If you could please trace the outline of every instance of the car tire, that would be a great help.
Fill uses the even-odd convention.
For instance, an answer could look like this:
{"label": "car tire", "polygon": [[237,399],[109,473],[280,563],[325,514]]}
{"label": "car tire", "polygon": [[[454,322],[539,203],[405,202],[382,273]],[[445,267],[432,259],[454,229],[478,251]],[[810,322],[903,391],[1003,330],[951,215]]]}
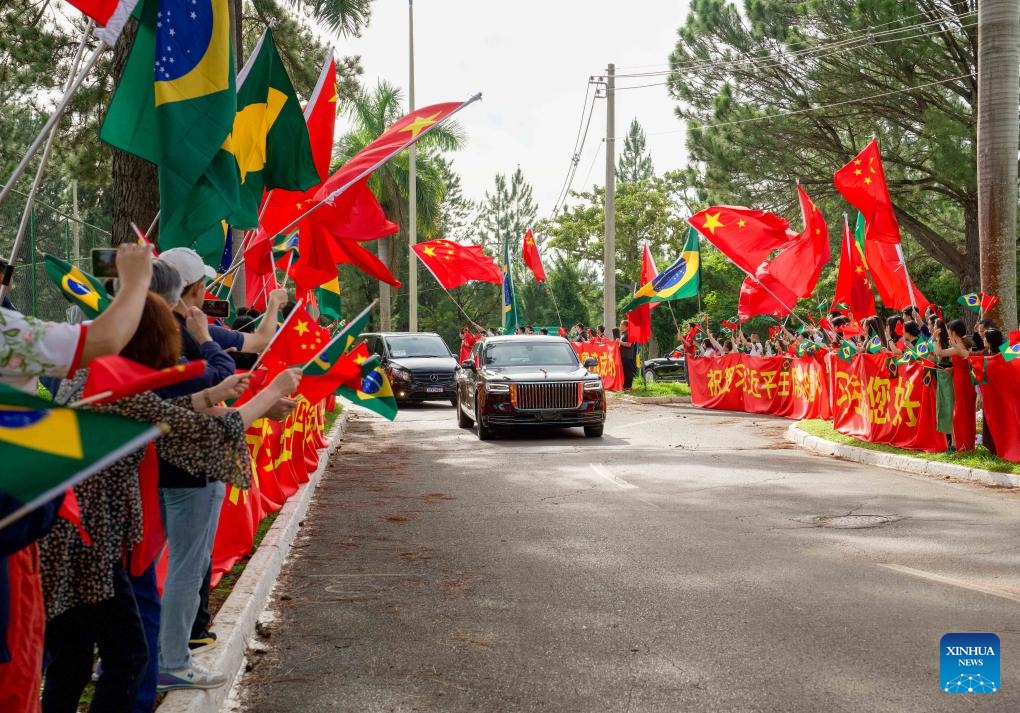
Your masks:
{"label": "car tire", "polygon": [[648,383],[655,383],[656,379],[654,369],[646,369],[643,373],[644,380]]}
{"label": "car tire", "polygon": [[586,437],[597,438],[602,437],[604,430],[604,423],[597,424],[588,426],[584,426],[584,433]]}
{"label": "car tire", "polygon": [[457,409],[457,419],[458,427],[464,429],[470,429],[474,424],[474,420],[467,416],[460,404],[459,395],[454,401],[455,408]]}
{"label": "car tire", "polygon": [[493,439],[493,432],[491,428],[485,425],[476,399],[475,413],[477,418],[476,423],[478,437],[480,441],[487,441]]}

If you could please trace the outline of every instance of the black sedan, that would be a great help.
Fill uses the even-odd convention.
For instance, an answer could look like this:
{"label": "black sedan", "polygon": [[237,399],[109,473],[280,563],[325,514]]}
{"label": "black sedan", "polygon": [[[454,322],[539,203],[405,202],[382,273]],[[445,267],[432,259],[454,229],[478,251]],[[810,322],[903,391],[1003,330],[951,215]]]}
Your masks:
{"label": "black sedan", "polygon": [[647,360],[642,365],[641,372],[646,382],[687,382],[686,362],[682,347],[678,347],[666,356]]}
{"label": "black sedan", "polygon": [[532,426],[583,427],[586,437],[602,437],[606,413],[606,400],[601,377],[587,369],[597,363],[592,358],[582,365],[568,340],[557,336],[490,336],[476,344],[471,358],[462,362],[456,376],[458,426],[469,429],[477,423],[479,440],[491,439],[494,429]]}

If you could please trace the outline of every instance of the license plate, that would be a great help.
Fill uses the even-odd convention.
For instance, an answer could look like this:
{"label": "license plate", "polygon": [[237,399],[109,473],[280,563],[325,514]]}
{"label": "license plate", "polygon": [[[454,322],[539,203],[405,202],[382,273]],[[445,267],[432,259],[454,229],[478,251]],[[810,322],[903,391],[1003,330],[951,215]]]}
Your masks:
{"label": "license plate", "polygon": [[536,414],[537,420],[544,421],[554,421],[559,420],[563,417],[561,412],[537,412]]}
{"label": "license plate", "polygon": [[426,386],[426,393],[443,393],[443,387],[441,386]]}

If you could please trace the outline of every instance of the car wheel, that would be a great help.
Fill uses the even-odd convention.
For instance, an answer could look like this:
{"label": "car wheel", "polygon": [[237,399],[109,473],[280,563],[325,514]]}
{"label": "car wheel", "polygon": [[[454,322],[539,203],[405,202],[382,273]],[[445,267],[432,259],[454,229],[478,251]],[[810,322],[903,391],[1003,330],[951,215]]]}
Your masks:
{"label": "car wheel", "polygon": [[650,369],[647,369],[643,371],[644,380],[649,383],[655,383],[656,379],[654,370]]}
{"label": "car wheel", "polygon": [[459,396],[453,400],[457,411],[457,422],[459,427],[463,429],[470,429],[474,424],[474,420],[467,416],[460,404]]}
{"label": "car wheel", "polygon": [[604,429],[604,424],[601,423],[596,425],[584,426],[584,433],[586,437],[598,438],[602,437]]}
{"label": "car wheel", "polygon": [[476,399],[475,407],[476,421],[478,437],[480,441],[485,441],[493,439],[493,432],[491,428],[485,425]]}

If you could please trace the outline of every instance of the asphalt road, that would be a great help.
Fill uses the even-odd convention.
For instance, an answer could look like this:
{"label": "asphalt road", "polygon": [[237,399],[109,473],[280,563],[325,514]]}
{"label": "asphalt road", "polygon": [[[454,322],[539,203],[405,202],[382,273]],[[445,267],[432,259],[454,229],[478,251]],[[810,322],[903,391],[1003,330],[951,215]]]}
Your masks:
{"label": "asphalt road", "polygon": [[[579,430],[535,433],[480,443],[473,432],[459,430],[448,404],[403,409],[395,423],[357,414],[316,498],[271,604],[276,616],[241,688],[242,709],[270,713],[333,711],[553,711],[916,712],[1020,710],[1020,495],[972,485],[932,481],[801,452],[783,441],[784,420],[671,406],[612,404],[604,439],[585,439]],[[939,689],[939,639],[947,632],[987,632],[1001,637],[1002,690],[992,695],[947,695]],[[878,526],[836,530],[825,517],[868,516],[848,522]]]}

